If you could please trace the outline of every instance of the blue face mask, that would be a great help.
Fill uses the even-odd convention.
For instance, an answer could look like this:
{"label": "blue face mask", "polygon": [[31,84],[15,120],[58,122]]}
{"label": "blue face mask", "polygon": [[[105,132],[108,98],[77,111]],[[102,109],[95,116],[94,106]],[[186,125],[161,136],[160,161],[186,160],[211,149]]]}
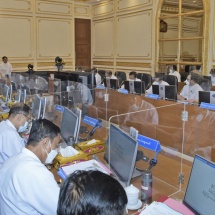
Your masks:
{"label": "blue face mask", "polygon": [[20,133],[24,132],[27,128],[28,126],[28,122],[24,122],[26,123],[24,125],[19,127],[18,132]]}

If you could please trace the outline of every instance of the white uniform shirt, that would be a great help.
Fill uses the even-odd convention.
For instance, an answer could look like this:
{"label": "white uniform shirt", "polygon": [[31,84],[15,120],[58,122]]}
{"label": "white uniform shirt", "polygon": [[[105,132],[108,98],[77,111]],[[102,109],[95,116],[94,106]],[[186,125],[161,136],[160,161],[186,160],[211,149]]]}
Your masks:
{"label": "white uniform shirt", "polygon": [[5,120],[7,121],[2,121],[0,124],[0,168],[7,159],[15,154],[20,152],[24,146],[24,141],[19,135],[16,128],[15,127],[9,120]]}
{"label": "white uniform shirt", "polygon": [[[165,86],[169,85],[167,82],[163,81],[160,83],[156,81],[154,81],[152,85],[165,85],[163,86],[167,85]],[[151,87],[147,90],[145,91],[149,94],[152,94],[153,93],[152,90],[152,86],[149,86]]]}
{"label": "white uniform shirt", "polygon": [[101,83],[101,78],[100,74],[96,73],[95,76],[96,81],[96,85],[100,85]]}
{"label": "white uniform shirt", "polygon": [[4,76],[9,75],[9,77],[11,77],[12,67],[12,66],[9,62],[5,63],[3,61],[0,65],[0,72],[3,77],[6,77]]}
{"label": "white uniform shirt", "polygon": [[170,72],[169,75],[172,75],[177,77],[179,83],[180,81],[181,83],[181,76],[179,72],[175,71],[174,72]]}
{"label": "white uniform shirt", "polygon": [[215,76],[212,76],[211,74],[211,80],[212,86],[215,86]]}
{"label": "white uniform shirt", "polygon": [[[134,79],[128,79],[128,81],[136,81],[140,82],[142,80],[137,78],[136,78]],[[124,83],[121,87],[121,89],[125,89]]]}
{"label": "white uniform shirt", "polygon": [[112,79],[117,79],[117,77],[113,75],[109,78]]}
{"label": "white uniform shirt", "polygon": [[56,214],[57,207],[59,195],[59,188],[56,182],[52,173],[44,166],[39,159],[34,153],[24,147],[21,152],[6,161],[0,170],[0,211],[0,215],[36,215],[40,214],[47,215],[52,215]]}
{"label": "white uniform shirt", "polygon": [[202,87],[198,84],[197,83],[192,86],[188,85],[186,85],[184,86],[181,93],[179,94],[181,95],[188,100],[193,99],[198,101],[199,99],[199,91],[203,91]]}

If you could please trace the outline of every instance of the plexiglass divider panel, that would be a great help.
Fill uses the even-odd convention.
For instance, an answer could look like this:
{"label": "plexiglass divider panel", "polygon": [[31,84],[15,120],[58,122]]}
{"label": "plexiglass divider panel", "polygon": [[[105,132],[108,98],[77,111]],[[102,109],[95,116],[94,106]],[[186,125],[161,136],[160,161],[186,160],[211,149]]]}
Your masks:
{"label": "plexiglass divider panel", "polygon": [[[108,109],[118,114],[110,116],[108,121],[109,125],[112,124],[116,125],[125,132],[129,132],[131,126],[138,130],[140,135],[159,141],[162,149],[157,158],[158,164],[152,168],[153,180],[153,199],[156,200],[163,195],[171,196],[177,199],[182,199],[183,197],[182,185],[179,178],[183,175],[189,175],[190,166],[183,167],[182,164],[187,165],[183,160],[184,159],[183,153],[184,149],[183,147],[185,123],[186,123],[183,119],[186,108],[184,104],[171,101],[149,99],[144,96],[128,94],[129,95],[121,94],[115,91],[109,91]],[[145,156],[149,157],[149,160],[153,159],[156,153],[141,146],[139,146],[139,150],[143,151]],[[143,170],[149,168],[149,162],[139,161],[135,163],[138,168]],[[131,182],[135,184],[140,188],[141,187],[140,180],[135,180]],[[186,174],[182,171],[189,171]]]}

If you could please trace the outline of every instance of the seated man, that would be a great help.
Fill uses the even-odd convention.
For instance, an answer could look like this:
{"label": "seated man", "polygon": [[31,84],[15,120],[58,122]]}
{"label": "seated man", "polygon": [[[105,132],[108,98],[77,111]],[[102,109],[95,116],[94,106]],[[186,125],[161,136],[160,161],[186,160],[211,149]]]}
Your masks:
{"label": "seated man", "polygon": [[154,93],[152,91],[152,85],[169,85],[167,82],[163,81],[163,75],[161,74],[156,74],[155,79],[155,80],[148,90],[146,90],[146,93],[150,94]]}
{"label": "seated man", "polygon": [[60,140],[60,128],[46,119],[39,119],[33,123],[26,148],[23,148],[21,152],[12,157],[5,162],[0,170],[0,209],[0,215],[24,214],[35,215],[41,214],[46,215],[52,215],[56,214],[58,198],[59,196],[59,187],[54,178],[53,174],[45,167],[44,163],[51,163],[57,154],[56,149]]}
{"label": "seated man", "polygon": [[105,76],[107,78],[113,79],[117,79],[117,77],[112,74],[112,71],[106,71]]}
{"label": "seated man", "polygon": [[168,74],[171,75],[176,76],[178,80],[178,82],[181,82],[181,77],[180,73],[175,70],[174,65],[167,65]]}
{"label": "seated man", "polygon": [[110,176],[98,171],[77,171],[70,175],[64,182],[61,187],[60,192],[57,213],[59,215],[121,215],[126,214],[125,211],[126,210],[127,198],[125,191],[118,181]]}
{"label": "seated man", "polygon": [[[129,74],[129,78],[128,81],[141,81],[141,80],[137,78],[137,73],[135,71],[131,71]],[[121,87],[123,90],[125,87],[123,83]]]}
{"label": "seated man", "polygon": [[187,100],[189,102],[193,102],[198,103],[199,97],[199,91],[203,91],[202,87],[198,84],[197,84],[199,77],[197,74],[191,73],[191,74],[187,76],[187,80],[185,81],[186,85],[183,88],[180,94],[179,96],[178,94],[178,100],[182,101]]}
{"label": "seated man", "polygon": [[23,103],[15,103],[17,104],[13,105],[9,112],[9,116],[7,120],[0,123],[0,168],[6,160],[15,154],[20,152],[24,146],[24,142],[23,138],[21,138],[18,132],[23,132],[27,129],[28,123],[29,120],[31,116],[30,113],[30,107]]}

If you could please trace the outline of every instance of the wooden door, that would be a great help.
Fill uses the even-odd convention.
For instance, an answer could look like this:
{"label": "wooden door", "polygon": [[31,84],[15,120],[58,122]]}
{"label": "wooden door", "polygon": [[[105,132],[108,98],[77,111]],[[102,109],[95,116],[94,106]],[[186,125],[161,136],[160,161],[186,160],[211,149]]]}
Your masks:
{"label": "wooden door", "polygon": [[75,19],[75,41],[76,63],[76,69],[78,66],[82,66],[84,70],[87,66],[87,68],[91,68],[91,20],[85,19]]}

